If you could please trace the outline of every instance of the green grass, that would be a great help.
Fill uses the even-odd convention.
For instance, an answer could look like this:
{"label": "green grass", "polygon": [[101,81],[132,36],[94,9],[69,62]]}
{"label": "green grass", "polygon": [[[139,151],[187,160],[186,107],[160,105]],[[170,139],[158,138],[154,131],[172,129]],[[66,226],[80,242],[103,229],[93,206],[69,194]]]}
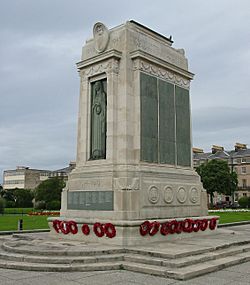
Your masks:
{"label": "green grass", "polygon": [[246,221],[250,221],[250,212],[210,212],[209,215],[213,215],[220,216],[219,224],[231,223],[235,222]]}
{"label": "green grass", "polygon": [[23,220],[23,230],[43,229],[48,229],[49,227],[48,228],[47,216],[41,216],[15,215],[0,215],[0,231],[17,230],[18,226],[18,220],[21,219]]}
{"label": "green grass", "polygon": [[5,208],[4,210],[4,214],[29,214],[27,213],[31,212],[35,210],[32,208]]}
{"label": "green grass", "polygon": [[[18,225],[18,221],[19,219],[23,219],[23,229],[25,230],[40,229],[48,229],[49,227],[48,228],[47,216],[39,216],[17,215],[0,215],[0,231],[17,230]],[[236,222],[243,221],[250,221],[250,212],[211,212],[213,213],[209,213],[209,215],[215,215],[220,216],[220,220],[219,222],[220,224]],[[29,209],[30,210],[26,212],[30,212],[33,209]]]}

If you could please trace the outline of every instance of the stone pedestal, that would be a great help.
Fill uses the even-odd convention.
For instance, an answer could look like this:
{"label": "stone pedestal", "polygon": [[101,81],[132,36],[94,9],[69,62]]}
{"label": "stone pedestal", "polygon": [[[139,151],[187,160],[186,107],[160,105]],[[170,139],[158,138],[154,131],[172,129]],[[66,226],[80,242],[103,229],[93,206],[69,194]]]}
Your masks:
{"label": "stone pedestal", "polygon": [[[139,225],[146,220],[157,221],[165,221],[169,219],[207,216],[207,195],[201,184],[199,177],[192,167],[191,146],[191,134],[189,89],[193,74],[188,71],[188,63],[183,49],[173,49],[171,40],[133,21],[129,22],[109,30],[101,23],[95,24],[93,32],[94,37],[86,42],[83,48],[81,61],[77,63],[80,77],[80,93],[76,169],[70,174],[67,185],[62,194],[61,220],[75,220],[79,227],[78,232],[74,237],[82,240],[96,238],[92,230],[88,237],[81,234],[80,226],[87,223],[91,228],[95,222],[112,223],[116,228],[116,236],[111,239],[97,238],[99,242],[123,245],[130,245],[142,242],[150,242],[150,238],[141,236],[139,232]],[[159,233],[153,237],[154,242],[163,238]]]}

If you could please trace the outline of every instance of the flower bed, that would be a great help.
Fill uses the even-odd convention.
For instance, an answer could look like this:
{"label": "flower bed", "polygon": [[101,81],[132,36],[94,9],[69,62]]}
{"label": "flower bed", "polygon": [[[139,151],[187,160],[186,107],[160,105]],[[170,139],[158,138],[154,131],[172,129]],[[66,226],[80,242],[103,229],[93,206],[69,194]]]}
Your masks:
{"label": "flower bed", "polygon": [[28,215],[31,216],[60,216],[60,212],[56,211],[41,211],[39,212],[29,212]]}
{"label": "flower bed", "polygon": [[209,213],[222,212],[250,212],[250,209],[215,209],[211,210],[208,210]]}

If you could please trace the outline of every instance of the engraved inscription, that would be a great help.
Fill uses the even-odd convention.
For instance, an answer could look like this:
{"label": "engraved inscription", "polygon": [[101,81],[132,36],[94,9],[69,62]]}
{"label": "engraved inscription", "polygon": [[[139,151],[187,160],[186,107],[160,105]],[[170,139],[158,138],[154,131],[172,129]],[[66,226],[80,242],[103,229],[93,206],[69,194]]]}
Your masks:
{"label": "engraved inscription", "polygon": [[94,188],[100,187],[101,183],[100,180],[96,180],[94,181],[89,181],[82,183],[82,187],[85,188],[91,188],[96,189]]}
{"label": "engraved inscription", "polygon": [[134,38],[134,43],[137,49],[140,49],[145,51],[149,53],[158,52],[159,52],[160,49],[158,45],[154,44],[149,42],[147,37],[142,35],[138,35],[140,36]]}
{"label": "engraved inscription", "polygon": [[67,208],[70,210],[101,210],[112,211],[114,207],[113,204],[113,191],[70,191],[72,192],[68,192],[68,197],[67,202],[68,200]]}

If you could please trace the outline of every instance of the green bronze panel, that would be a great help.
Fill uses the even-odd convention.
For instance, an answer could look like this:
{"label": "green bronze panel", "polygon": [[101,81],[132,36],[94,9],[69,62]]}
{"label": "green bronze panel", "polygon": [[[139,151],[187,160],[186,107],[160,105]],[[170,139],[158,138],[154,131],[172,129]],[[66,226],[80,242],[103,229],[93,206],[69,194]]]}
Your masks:
{"label": "green bronze panel", "polygon": [[190,166],[191,164],[191,149],[190,126],[190,118],[189,95],[189,91],[180,87],[176,86],[175,87],[175,92],[176,114],[176,130],[177,152],[177,165],[184,166]]}
{"label": "green bronze panel", "polygon": [[107,88],[106,79],[102,79],[104,80],[99,80],[91,84],[91,129],[90,152],[90,160],[105,159],[106,157],[106,146],[107,112]]}
{"label": "green bronze panel", "polygon": [[113,203],[114,205],[113,191],[69,191],[67,195],[67,209],[72,210],[101,210],[112,211],[114,208]]}
{"label": "green bronze panel", "polygon": [[172,164],[173,166],[175,163],[175,118],[174,95],[174,85],[162,80],[158,80],[159,98],[159,147],[160,163]]}
{"label": "green bronze panel", "polygon": [[154,162],[154,163],[158,162],[158,105],[157,82],[157,78],[141,73],[140,78],[140,85],[141,107],[141,161]]}

